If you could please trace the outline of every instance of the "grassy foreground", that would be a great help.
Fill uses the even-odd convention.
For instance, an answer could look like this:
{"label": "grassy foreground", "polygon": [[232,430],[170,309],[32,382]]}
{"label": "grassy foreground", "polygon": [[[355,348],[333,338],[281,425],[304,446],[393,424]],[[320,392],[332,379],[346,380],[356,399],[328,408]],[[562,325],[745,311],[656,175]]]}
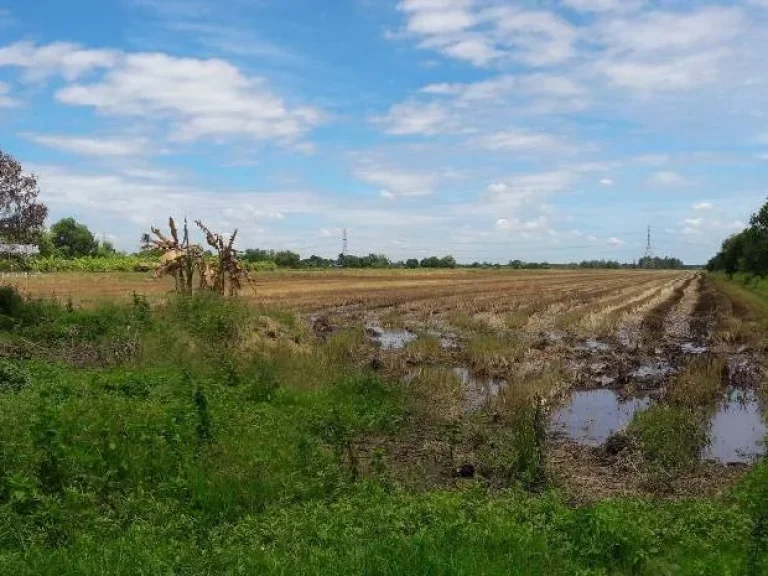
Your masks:
{"label": "grassy foreground", "polygon": [[5,288],[0,293],[0,435],[0,574],[27,575],[369,574],[734,575],[768,574],[768,465],[756,466],[737,489],[719,500],[619,500],[583,507],[569,505],[551,485],[534,493],[522,488],[529,469],[510,476],[508,488],[491,490],[469,479],[450,489],[412,490],[398,476],[396,466],[383,451],[363,460],[354,448],[361,438],[393,435],[409,421],[409,389],[356,364],[355,348],[363,345],[361,333],[345,331],[317,344],[294,314],[208,298],[178,299],[155,311],[144,300],[84,310],[21,299]]}

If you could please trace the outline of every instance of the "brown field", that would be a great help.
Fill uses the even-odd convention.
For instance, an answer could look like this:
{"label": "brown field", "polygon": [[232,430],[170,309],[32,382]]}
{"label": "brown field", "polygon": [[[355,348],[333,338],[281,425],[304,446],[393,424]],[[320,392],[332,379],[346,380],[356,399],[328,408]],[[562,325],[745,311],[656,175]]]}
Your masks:
{"label": "brown field", "polygon": [[[458,270],[452,271],[337,271],[291,271],[256,274],[257,294],[245,291],[242,296],[266,303],[278,303],[297,307],[303,310],[345,305],[359,305],[372,307],[405,306],[426,302],[443,310],[471,301],[480,309],[513,308],[524,302],[551,303],[566,300],[586,304],[598,298],[612,296],[620,299],[624,293],[635,294],[638,287],[652,288],[687,277],[690,273],[642,271],[494,271]],[[70,299],[78,305],[131,297],[133,293],[144,295],[158,301],[174,291],[171,278],[155,279],[145,273],[53,273],[10,276],[7,281],[34,297]]]}

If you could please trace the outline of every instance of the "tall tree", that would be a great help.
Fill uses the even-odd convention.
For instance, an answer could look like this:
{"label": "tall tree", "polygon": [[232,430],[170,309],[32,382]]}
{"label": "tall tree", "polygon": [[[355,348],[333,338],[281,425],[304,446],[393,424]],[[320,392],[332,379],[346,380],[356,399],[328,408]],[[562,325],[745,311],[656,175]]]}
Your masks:
{"label": "tall tree", "polygon": [[65,218],[55,223],[51,228],[51,233],[53,244],[63,256],[68,257],[90,256],[95,255],[98,249],[98,243],[91,231],[83,224],[79,223],[73,218]]}
{"label": "tall tree", "polygon": [[42,231],[48,212],[47,207],[38,201],[39,190],[36,177],[30,174],[25,174],[21,165],[14,157],[0,150],[0,237],[8,242],[25,243],[34,241]]}

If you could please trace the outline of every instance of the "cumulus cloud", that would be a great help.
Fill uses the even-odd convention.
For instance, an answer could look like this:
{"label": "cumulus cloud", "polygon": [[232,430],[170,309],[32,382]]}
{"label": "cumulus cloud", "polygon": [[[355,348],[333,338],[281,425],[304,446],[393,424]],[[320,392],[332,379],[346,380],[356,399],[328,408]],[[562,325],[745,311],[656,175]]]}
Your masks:
{"label": "cumulus cloud", "polygon": [[615,237],[612,237],[607,240],[608,244],[614,247],[620,247],[625,245],[624,241],[620,239]]}
{"label": "cumulus cloud", "polygon": [[26,134],[27,139],[44,146],[71,153],[92,156],[118,157],[123,156],[135,156],[149,153],[152,149],[147,140],[140,138],[130,139],[108,138],[98,138],[64,135]]}
{"label": "cumulus cloud", "polygon": [[595,29],[596,39],[605,49],[592,68],[616,86],[646,93],[689,90],[719,80],[733,55],[731,44],[747,29],[747,21],[742,11],[737,8],[710,6],[686,12],[651,11],[631,18],[608,19],[600,22]]}
{"label": "cumulus cloud", "polygon": [[698,228],[702,225],[703,219],[699,218],[693,218],[689,219],[685,219],[684,222],[685,225],[690,227],[694,227]]}
{"label": "cumulus cloud", "polygon": [[55,75],[60,75],[69,80],[74,80],[83,75],[94,70],[110,68],[115,65],[119,57],[119,52],[112,50],[95,50],[84,48],[76,44],[64,42],[58,42],[42,46],[38,46],[30,42],[21,42],[0,48],[0,67],[18,67],[24,69],[26,78],[33,81],[42,80]]}
{"label": "cumulus cloud", "polygon": [[353,175],[358,179],[366,183],[382,188],[380,195],[385,198],[393,198],[397,196],[422,196],[432,194],[441,178],[439,173],[409,171],[400,169],[387,167],[373,163],[362,163],[353,170]]}
{"label": "cumulus cloud", "polygon": [[614,181],[612,179],[608,178],[604,178],[600,180],[600,184],[604,186],[612,186],[614,185]]}
{"label": "cumulus cloud", "polygon": [[645,0],[563,0],[563,4],[571,9],[583,12],[605,13],[610,12],[618,12],[636,10],[645,4]]}
{"label": "cumulus cloud", "polygon": [[20,104],[17,100],[11,97],[10,92],[10,87],[6,84],[0,81],[0,108],[13,108],[19,106]]}
{"label": "cumulus cloud", "polygon": [[672,171],[660,171],[653,174],[649,179],[649,184],[658,187],[678,187],[687,185],[690,183],[684,176]]}
{"label": "cumulus cloud", "polygon": [[502,60],[516,60],[531,66],[542,66],[563,62],[573,56],[576,31],[569,23],[549,11],[523,10],[516,7],[486,5],[469,0],[401,0],[397,7],[405,17],[405,31],[407,35],[419,39],[421,48],[435,50],[445,56],[483,67]]}
{"label": "cumulus cloud", "polygon": [[566,142],[558,136],[524,130],[508,130],[500,132],[494,132],[475,139],[470,142],[471,145],[493,151],[514,152],[518,153],[535,150],[553,151],[558,150],[563,151],[569,148]]}
{"label": "cumulus cloud", "polygon": [[539,232],[554,233],[556,235],[555,231],[551,229],[548,221],[545,216],[541,216],[527,221],[522,221],[518,218],[501,218],[497,220],[495,226],[497,230],[504,231],[519,232],[524,234],[534,232]]}
{"label": "cumulus cloud", "polygon": [[296,141],[322,122],[323,114],[311,107],[290,107],[267,86],[265,79],[245,76],[238,68],[223,60],[213,59],[178,58],[159,53],[139,53],[127,55],[100,80],[89,84],[75,84],[65,87],[57,93],[57,99],[66,104],[93,107],[101,113],[122,116],[160,117],[169,119],[174,125],[173,135],[180,140],[193,140],[204,137],[245,136],[261,140]]}
{"label": "cumulus cloud", "polygon": [[568,171],[560,170],[548,172],[520,174],[508,177],[502,180],[494,182],[488,185],[487,192],[488,201],[492,204],[514,207],[526,204],[541,202],[553,194],[567,190],[575,181],[575,175]]}
{"label": "cumulus cloud", "polygon": [[713,204],[710,202],[702,201],[704,202],[693,203],[692,207],[694,211],[708,211],[713,209]]}
{"label": "cumulus cloud", "polygon": [[449,112],[446,107],[438,103],[424,103],[412,100],[392,106],[386,115],[374,118],[373,122],[383,127],[386,133],[394,135],[422,135],[426,136],[448,131],[451,125]]}
{"label": "cumulus cloud", "polygon": [[[162,119],[171,122],[171,137],[188,141],[206,138],[217,140],[233,137],[244,137],[257,140],[273,140],[281,143],[294,145],[302,151],[307,151],[307,143],[300,140],[325,120],[323,113],[310,106],[291,106],[270,88],[264,78],[246,75],[238,68],[225,60],[176,57],[161,53],[128,53],[112,50],[88,49],[72,43],[55,43],[41,46],[23,42],[0,48],[0,67],[22,67],[28,79],[37,80],[60,74],[70,83],[56,92],[57,101],[68,105],[91,107],[103,115]],[[98,76],[90,81],[82,81],[93,74]]]}

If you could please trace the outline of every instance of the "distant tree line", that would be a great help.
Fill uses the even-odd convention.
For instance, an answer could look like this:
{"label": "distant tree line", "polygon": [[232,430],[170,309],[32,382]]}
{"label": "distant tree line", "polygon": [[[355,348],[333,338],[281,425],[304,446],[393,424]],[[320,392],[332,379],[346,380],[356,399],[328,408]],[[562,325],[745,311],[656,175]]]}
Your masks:
{"label": "distant tree line", "polygon": [[711,271],[721,271],[731,276],[737,272],[741,272],[762,277],[768,273],[768,201],[759,211],[751,216],[749,226],[742,231],[727,238],[723,243],[721,249],[707,264],[707,269]]}
{"label": "distant tree line", "polygon": [[241,256],[243,260],[250,263],[272,263],[279,268],[327,268],[334,267],[366,269],[405,268],[413,269],[422,268],[457,268],[457,262],[453,256],[438,257],[434,256],[421,259],[412,258],[405,260],[394,261],[382,254],[370,254],[363,256],[347,254],[340,254],[335,260],[314,255],[303,259],[300,254],[287,250],[281,251],[258,249],[246,249]]}

